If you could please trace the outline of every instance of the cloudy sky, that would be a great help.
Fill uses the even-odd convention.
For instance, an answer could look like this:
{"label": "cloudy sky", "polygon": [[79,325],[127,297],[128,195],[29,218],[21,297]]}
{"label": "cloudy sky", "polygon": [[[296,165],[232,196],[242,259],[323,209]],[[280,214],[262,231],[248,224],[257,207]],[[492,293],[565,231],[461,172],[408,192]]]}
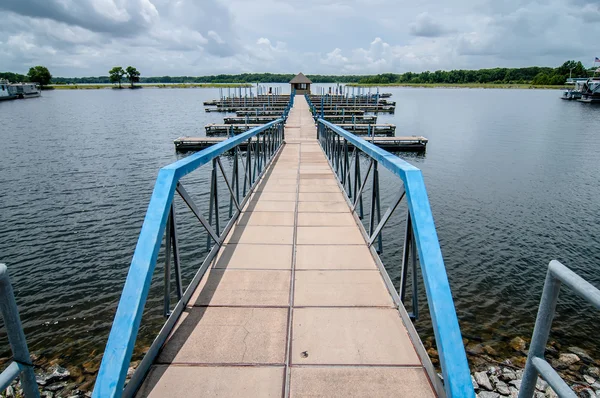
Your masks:
{"label": "cloudy sky", "polygon": [[423,0],[419,1],[367,0],[228,0],[0,0],[0,71],[26,72],[31,65],[47,65],[55,76],[104,76],[113,65],[135,65],[144,76],[183,75],[250,72],[297,72],[331,74],[358,74],[504,66],[556,66],[568,59],[580,60],[590,67],[595,56],[600,57],[600,0]]}

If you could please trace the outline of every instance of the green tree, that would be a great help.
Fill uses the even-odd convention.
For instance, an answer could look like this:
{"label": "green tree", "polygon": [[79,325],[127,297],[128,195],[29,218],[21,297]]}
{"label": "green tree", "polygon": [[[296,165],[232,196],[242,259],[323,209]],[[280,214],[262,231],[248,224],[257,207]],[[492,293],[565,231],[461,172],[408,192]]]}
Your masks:
{"label": "green tree", "polygon": [[121,82],[123,78],[126,73],[123,69],[123,68],[119,66],[114,66],[109,72],[110,77],[110,81],[113,83],[118,83],[119,87],[120,89],[121,87]]}
{"label": "green tree", "polygon": [[139,80],[140,73],[137,69],[129,65],[126,69],[127,78],[131,84],[131,88],[135,87],[134,86],[134,83],[139,82],[140,78]]}
{"label": "green tree", "polygon": [[39,83],[42,87],[47,85],[50,83],[52,76],[47,68],[43,66],[36,66],[30,68],[27,76],[29,81]]}

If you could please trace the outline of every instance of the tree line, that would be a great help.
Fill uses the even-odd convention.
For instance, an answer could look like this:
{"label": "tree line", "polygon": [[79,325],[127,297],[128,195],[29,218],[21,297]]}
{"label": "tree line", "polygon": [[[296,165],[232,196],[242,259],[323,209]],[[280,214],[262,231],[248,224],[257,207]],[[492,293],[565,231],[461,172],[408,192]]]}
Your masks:
{"label": "tree line", "polygon": [[52,76],[47,68],[43,66],[35,66],[30,68],[27,75],[9,72],[0,72],[0,79],[5,79],[12,83],[23,82],[32,82],[39,83],[42,87],[46,86],[52,82]]}
{"label": "tree line", "polygon": [[419,73],[408,72],[403,74],[397,74],[389,73],[363,77],[357,82],[363,84],[401,84],[405,83],[420,84],[440,83],[451,84],[485,83],[492,84],[522,84],[545,85],[563,85],[569,77],[589,77],[593,75],[593,70],[587,70],[582,63],[571,60],[556,68],[546,67],[500,68],[473,70],[456,70],[444,71],[440,70],[433,72],[427,71]]}
{"label": "tree line", "polygon": [[[594,72],[585,68],[582,63],[571,60],[556,68],[548,67],[498,68],[473,70],[427,71],[419,73],[408,72],[400,74],[388,73],[373,75],[306,75],[315,83],[340,83],[379,84],[466,84],[470,83],[505,84],[563,85],[570,75],[574,77],[591,77]],[[135,82],[160,84],[179,83],[288,83],[296,74],[254,73],[232,74],[225,74],[205,76],[183,76],[141,77],[136,68],[129,66],[125,70],[121,67],[113,67],[107,76],[72,78],[60,77],[51,78],[52,84],[103,84],[116,83],[120,86],[125,76],[133,88]],[[10,81],[34,81],[27,76],[7,72],[0,74],[0,78],[4,78]]]}

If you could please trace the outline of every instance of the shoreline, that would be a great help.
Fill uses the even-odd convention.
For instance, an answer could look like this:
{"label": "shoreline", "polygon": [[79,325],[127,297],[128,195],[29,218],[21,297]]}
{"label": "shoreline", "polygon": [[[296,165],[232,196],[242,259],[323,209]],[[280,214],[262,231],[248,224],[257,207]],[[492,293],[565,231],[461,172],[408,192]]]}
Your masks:
{"label": "shoreline", "polygon": [[[505,84],[483,83],[450,84],[444,83],[403,83],[381,84],[370,84],[348,83],[344,86],[352,87],[421,88],[474,89],[529,89],[552,90],[563,90],[569,88],[564,85],[544,85],[522,84]],[[135,86],[135,89],[144,88],[160,89],[187,88],[236,88],[243,87],[247,88],[255,86],[250,83],[171,83],[167,84],[163,83],[147,83]],[[45,87],[50,89],[63,90],[80,90],[119,89],[114,84],[106,83],[99,84],[52,84]],[[128,85],[123,85],[121,89],[131,89]],[[314,83],[317,84],[327,84],[332,85],[336,83]],[[263,84],[284,84],[272,82]]]}
{"label": "shoreline", "polygon": [[[508,344],[507,350],[501,354],[485,343],[463,339],[468,360],[474,388],[478,397],[487,398],[517,397],[521,383],[530,341],[515,336]],[[79,365],[66,363],[59,358],[51,360],[32,354],[38,386],[42,397],[57,398],[61,397],[90,398],[100,363],[99,357]],[[545,358],[577,395],[593,397],[600,395],[600,361],[591,357],[586,350],[575,346],[564,346],[550,338],[546,348]],[[438,353],[433,337],[423,339],[424,347],[440,378],[442,378]],[[536,385],[537,397],[556,398],[556,393],[549,387],[547,382],[539,377]],[[132,359],[127,374],[127,382],[131,377],[149,347],[140,347]],[[10,396],[23,396],[20,384],[15,380],[11,384]],[[11,359],[3,357],[2,362],[7,363]]]}
{"label": "shoreline", "polygon": [[354,87],[392,87],[415,88],[454,88],[493,89],[542,89],[546,90],[551,89],[565,89],[569,87],[563,85],[544,85],[522,84],[512,84],[508,83],[504,84],[484,83],[463,83],[459,84],[441,83],[399,83],[377,84],[369,84],[349,83],[345,86]]}
{"label": "shoreline", "polygon": [[[215,83],[174,83],[170,84],[160,83],[149,83],[145,84],[136,85],[134,89],[149,88],[155,89],[174,88],[236,88],[253,87],[253,85],[248,83],[227,83],[223,84]],[[54,84],[49,85],[44,89],[59,90],[93,90],[112,89],[119,90],[118,86],[109,83],[105,84],[101,83],[102,84]],[[122,84],[121,90],[132,89],[129,85]]]}

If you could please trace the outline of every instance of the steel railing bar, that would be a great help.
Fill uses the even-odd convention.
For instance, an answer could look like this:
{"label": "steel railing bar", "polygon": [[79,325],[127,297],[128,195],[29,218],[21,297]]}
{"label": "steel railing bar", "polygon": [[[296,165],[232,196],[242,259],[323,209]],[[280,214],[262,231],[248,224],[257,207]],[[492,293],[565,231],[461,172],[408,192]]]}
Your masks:
{"label": "steel railing bar", "polygon": [[543,378],[552,388],[557,395],[562,398],[577,398],[577,394],[573,391],[547,361],[542,358],[534,357],[536,358],[532,358],[532,364],[540,374]]}
{"label": "steel railing bar", "polygon": [[[10,377],[9,385],[15,377],[15,373],[19,375],[25,398],[37,398],[40,396],[34,372],[31,358],[22,326],[14,295],[14,291],[11,285],[6,265],[0,263],[0,312],[4,321],[7,336],[12,351],[13,361],[9,367],[3,371],[0,376],[3,380],[2,384],[6,384],[6,380]],[[15,365],[20,371],[16,372]]]}
{"label": "steel railing bar", "polygon": [[178,183],[176,189],[178,193],[202,225],[205,228],[209,235],[217,245],[221,245],[221,240],[207,220],[203,216],[181,183]]}
{"label": "steel railing bar", "polygon": [[179,250],[179,246],[177,232],[177,223],[176,219],[175,208],[172,203],[170,213],[171,222],[170,225],[171,230],[171,234],[173,258],[173,263],[175,270],[176,291],[178,300],[180,300],[182,296],[183,292],[182,283],[181,268],[181,264]]}
{"label": "steel railing bar", "polygon": [[358,192],[356,194],[355,201],[353,205],[351,211],[355,211],[360,198],[361,204],[362,207],[362,194],[372,168],[374,163],[374,161],[372,158],[364,178],[361,184],[360,184]]}
{"label": "steel railing bar", "polygon": [[[588,301],[598,309],[600,309],[600,290],[559,262],[554,260],[549,263],[535,324],[519,394],[519,398],[531,398],[534,394],[538,372],[553,387],[560,396],[571,397],[576,397],[568,386],[564,385],[560,377],[544,359],[545,350],[556,308],[560,290],[563,283],[569,287],[577,294]],[[564,389],[564,396],[556,389]]]}
{"label": "steel railing bar", "polygon": [[379,235],[381,231],[386,224],[389,219],[394,211],[397,207],[405,195],[405,190],[403,186],[400,191],[386,212],[379,222],[374,232],[369,238],[368,242],[368,246],[371,246],[375,240]]}
{"label": "steel railing bar", "polygon": [[[217,164],[219,168],[224,179],[226,185],[230,193],[232,199],[237,209],[241,212],[242,210],[237,200],[236,200],[234,191],[230,184],[229,180],[227,179],[225,171],[220,160],[220,158],[216,158],[217,160]],[[231,210],[230,212],[230,218],[231,216]]]}
{"label": "steel railing bar", "polygon": [[[172,215],[170,209],[165,232],[165,255],[164,278],[164,303],[163,316],[167,317],[171,314],[170,306],[171,284],[171,250],[172,246],[171,237],[171,231]],[[171,209],[173,208],[173,204],[171,204]]]}

